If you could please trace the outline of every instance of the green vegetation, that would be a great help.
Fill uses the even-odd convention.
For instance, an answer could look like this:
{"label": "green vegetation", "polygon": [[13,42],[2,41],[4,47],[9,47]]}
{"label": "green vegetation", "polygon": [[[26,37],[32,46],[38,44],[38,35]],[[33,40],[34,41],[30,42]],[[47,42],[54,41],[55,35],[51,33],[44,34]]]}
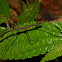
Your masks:
{"label": "green vegetation", "polygon": [[[29,5],[28,8],[24,2],[23,3],[24,8],[23,6],[24,10],[24,12],[19,16],[19,20],[17,24],[18,27],[20,27],[18,33],[16,28],[15,26],[15,29],[12,31],[10,31],[11,30],[13,29],[11,28],[9,31],[11,32],[8,32],[8,29],[4,28],[6,27],[0,27],[0,59],[2,59],[2,58],[6,60],[8,59],[11,60],[15,59],[16,60],[21,59],[32,58],[34,56],[39,56],[39,55],[47,53],[40,62],[43,62],[55,59],[58,57],[62,56],[62,32],[61,34],[62,30],[62,22],[52,22],[48,23],[44,22],[38,22],[34,21],[35,18],[39,10],[39,5],[38,0],[37,0],[33,3],[35,4]],[[1,10],[0,11],[0,15],[3,16],[8,16],[9,18],[9,7],[6,0],[2,0],[4,1],[0,1],[1,4],[0,5],[1,8],[5,8]],[[2,18],[0,20],[1,23],[0,24],[3,23],[5,21],[7,23],[8,23],[8,19],[7,21],[6,17],[4,17]],[[36,11],[36,4],[38,8],[36,13]],[[3,33],[3,37],[1,36]],[[4,18],[4,20],[3,22],[3,18]],[[23,27],[25,28],[20,28]],[[16,33],[17,31],[17,34],[14,33]],[[3,4],[4,2],[4,6]],[[5,33],[6,32],[8,33]]]}

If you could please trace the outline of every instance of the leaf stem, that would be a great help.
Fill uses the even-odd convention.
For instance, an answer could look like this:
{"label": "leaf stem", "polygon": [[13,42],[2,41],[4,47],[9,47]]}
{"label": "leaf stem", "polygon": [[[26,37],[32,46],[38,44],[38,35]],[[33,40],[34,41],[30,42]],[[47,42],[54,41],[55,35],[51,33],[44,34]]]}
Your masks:
{"label": "leaf stem", "polygon": [[29,5],[29,4],[28,0],[26,0],[27,5]]}
{"label": "leaf stem", "polygon": [[55,62],[59,62],[58,59],[54,59],[57,61]]}
{"label": "leaf stem", "polygon": [[8,31],[10,28],[9,24],[7,23],[9,22],[6,22]]}

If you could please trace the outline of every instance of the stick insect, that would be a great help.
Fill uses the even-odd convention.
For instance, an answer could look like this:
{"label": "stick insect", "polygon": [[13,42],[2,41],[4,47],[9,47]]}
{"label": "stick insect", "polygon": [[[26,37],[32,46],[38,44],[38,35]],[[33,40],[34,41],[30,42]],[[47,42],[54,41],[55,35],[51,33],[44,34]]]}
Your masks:
{"label": "stick insect", "polygon": [[[11,38],[11,40],[9,40],[4,50],[5,52],[3,56],[3,58],[7,51],[8,51],[8,49],[12,46],[10,45],[10,47],[8,49],[6,49],[7,47],[15,36],[15,35],[17,35],[18,32],[19,32],[19,29],[17,29],[17,32],[13,35],[13,37]],[[26,35],[29,41],[30,45],[33,45],[30,43],[30,41],[37,41],[30,38],[29,33],[27,31],[26,28],[28,28],[29,26],[20,29],[25,29]],[[8,20],[11,20],[11,22],[13,22],[13,23],[18,28],[18,26],[14,23],[13,20],[8,17],[8,16],[3,16],[3,17],[6,17]],[[30,25],[30,27],[35,25],[38,26],[38,24],[40,24],[40,23],[38,23],[33,25]],[[36,13],[37,13],[37,5],[36,5]],[[37,40],[38,42],[39,40]],[[6,33],[7,33],[7,32]],[[6,50],[6,51],[5,50]],[[3,54],[3,53],[2,54]]]}
{"label": "stick insect", "polygon": [[[40,24],[40,22],[35,24],[28,26],[20,28],[23,29],[21,28],[25,29],[25,33],[26,35],[30,44],[30,45],[34,45],[30,43],[30,41],[41,41],[39,40],[35,40],[30,38],[29,34],[26,29],[27,28],[33,26],[37,25],[36,26],[39,24]],[[2,52],[3,56],[4,58],[4,56],[8,50],[11,46],[12,45],[11,43],[10,47],[7,48],[7,47],[13,39],[15,36],[15,34],[16,36],[19,30],[18,28],[17,31],[13,36],[11,39],[11,40],[8,41],[7,45],[6,45],[4,50],[5,50],[7,51],[3,54]],[[18,27],[14,22],[13,23]],[[6,33],[7,33],[7,32],[6,31]],[[13,42],[14,42],[14,41],[13,40]],[[35,42],[35,43],[36,43],[37,42]]]}

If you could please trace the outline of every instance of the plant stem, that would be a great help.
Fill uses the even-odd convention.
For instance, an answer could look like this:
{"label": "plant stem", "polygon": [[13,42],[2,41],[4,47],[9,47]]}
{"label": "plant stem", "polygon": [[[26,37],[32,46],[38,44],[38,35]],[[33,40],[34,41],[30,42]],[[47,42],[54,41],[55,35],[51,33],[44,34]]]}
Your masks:
{"label": "plant stem", "polygon": [[54,59],[57,61],[55,62],[59,62],[58,59]]}
{"label": "plant stem", "polygon": [[27,5],[29,5],[29,4],[28,0],[26,0]]}
{"label": "plant stem", "polygon": [[6,28],[9,30],[10,28],[8,22],[6,22],[7,26]]}

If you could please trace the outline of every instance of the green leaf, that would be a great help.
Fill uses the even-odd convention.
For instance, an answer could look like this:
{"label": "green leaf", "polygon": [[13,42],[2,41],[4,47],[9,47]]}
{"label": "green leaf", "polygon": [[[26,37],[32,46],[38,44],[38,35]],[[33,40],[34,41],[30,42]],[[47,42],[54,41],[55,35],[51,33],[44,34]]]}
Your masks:
{"label": "green leaf", "polygon": [[[42,22],[42,23],[36,26],[33,26],[26,29],[28,31],[25,31],[25,29],[21,29],[15,36],[16,31],[12,31],[7,33],[1,38],[0,39],[0,59],[3,58],[6,60],[8,59],[11,60],[15,59],[16,60],[21,59],[32,58],[33,56],[37,56],[41,54],[44,54],[51,51],[56,47],[57,47],[62,44],[62,34],[60,29],[62,25],[61,23],[59,27],[59,23],[60,22],[52,22],[54,23],[50,22],[51,23]],[[21,25],[22,27],[31,25],[37,23],[33,21],[34,22],[28,23],[30,22],[27,22]],[[58,26],[57,27],[53,24],[55,23],[58,24]]]}
{"label": "green leaf", "polygon": [[9,20],[5,17],[0,17],[0,24],[7,21]]}
{"label": "green leaf", "polygon": [[0,37],[6,30],[6,28],[4,27],[0,27]]}
{"label": "green leaf", "polygon": [[22,23],[29,22],[34,21],[34,20],[36,16],[39,11],[39,4],[38,0],[37,0],[33,3],[35,4],[29,5],[27,8],[25,2],[23,6],[26,6],[22,8],[24,8],[24,12],[20,15],[19,20],[17,24],[19,25],[20,24],[24,24]]}
{"label": "green leaf", "polygon": [[6,17],[1,17],[4,16],[9,16],[9,6],[7,0],[2,0],[4,1],[0,0],[0,24],[4,22],[4,21],[8,21]]}
{"label": "green leaf", "polygon": [[59,45],[52,50],[48,53],[47,53],[43,59],[41,59],[43,60],[39,62],[43,62],[55,59],[58,57],[62,56],[62,44],[60,45]]}
{"label": "green leaf", "polygon": [[9,16],[9,6],[7,0],[2,0],[4,1],[0,0],[0,15],[4,15]]}

